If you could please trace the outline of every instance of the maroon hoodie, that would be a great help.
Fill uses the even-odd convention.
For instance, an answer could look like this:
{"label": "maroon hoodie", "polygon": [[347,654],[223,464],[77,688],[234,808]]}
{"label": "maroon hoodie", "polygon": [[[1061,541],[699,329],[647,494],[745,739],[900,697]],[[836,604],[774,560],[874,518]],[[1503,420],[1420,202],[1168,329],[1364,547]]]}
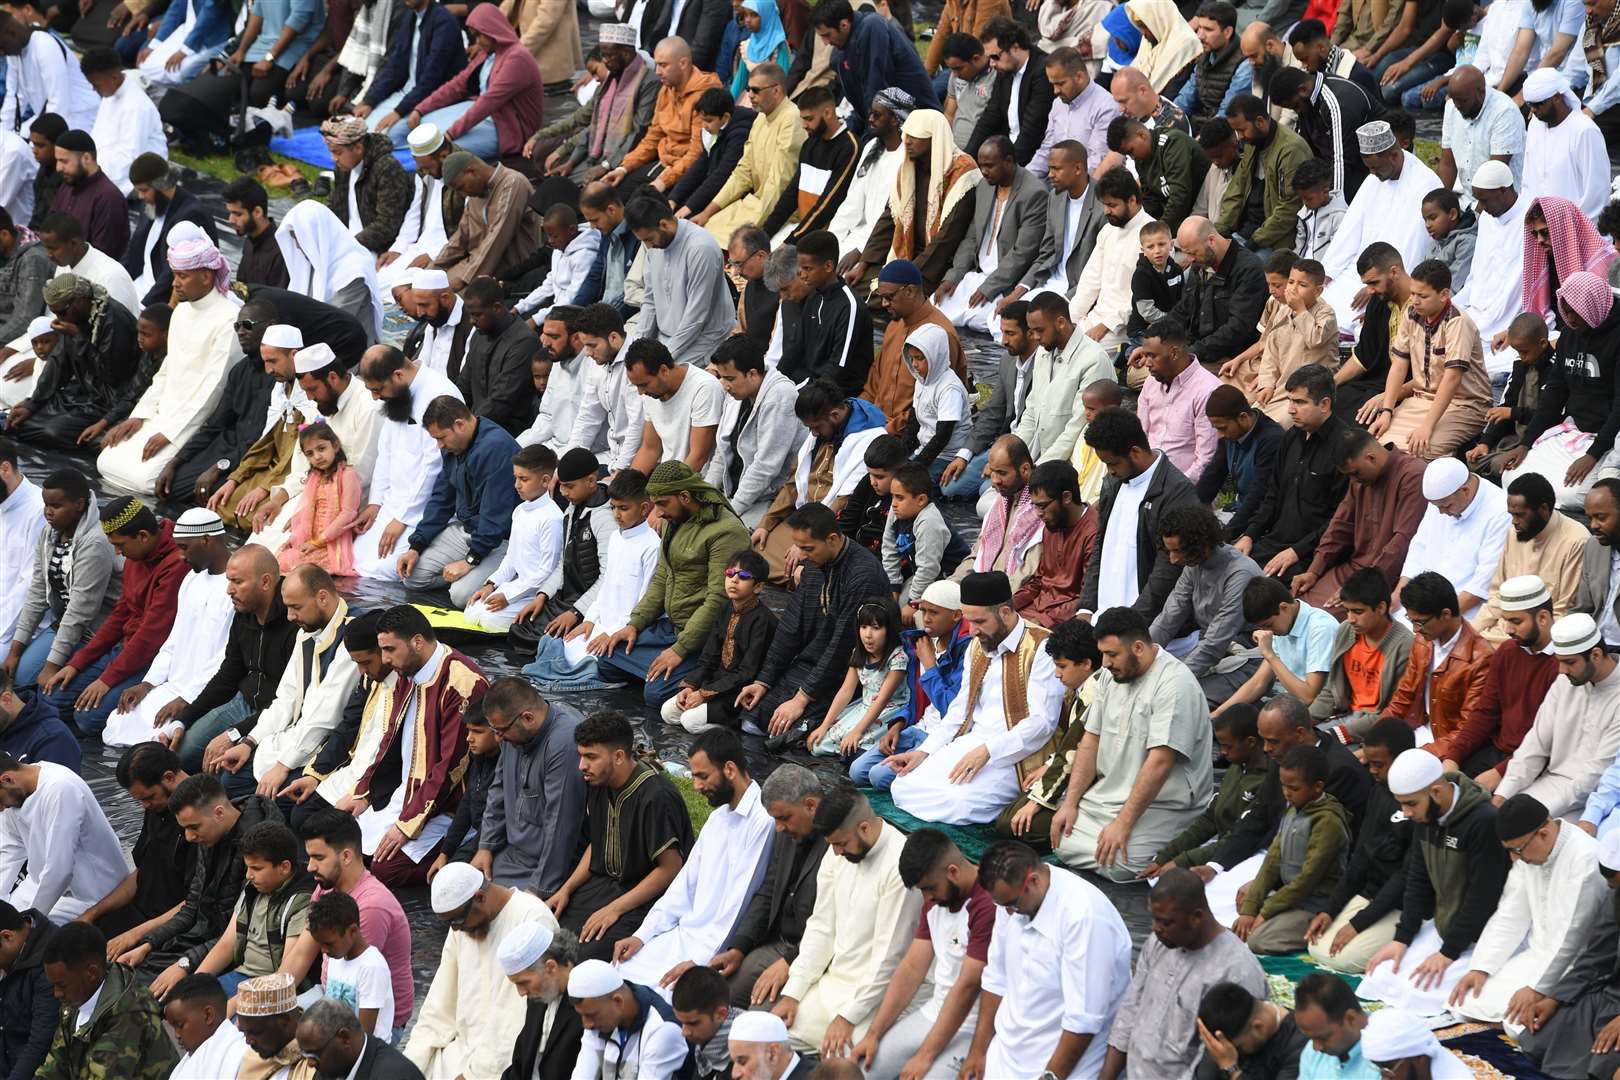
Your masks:
{"label": "maroon hoodie", "polygon": [[121,597],[98,631],[68,660],[70,665],[81,672],[121,643],[124,647],[98,678],[109,688],[145,672],[168,636],[175,620],[179,588],[189,569],[172,538],[173,522],[160,518],[160,540],[145,561],[125,560]]}

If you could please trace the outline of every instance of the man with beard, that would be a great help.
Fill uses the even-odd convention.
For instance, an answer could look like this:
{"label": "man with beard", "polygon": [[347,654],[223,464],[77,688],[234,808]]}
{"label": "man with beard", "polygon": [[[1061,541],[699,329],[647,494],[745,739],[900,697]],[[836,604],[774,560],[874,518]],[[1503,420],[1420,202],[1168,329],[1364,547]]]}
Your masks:
{"label": "man with beard", "polygon": [[[449,372],[473,412],[515,435],[524,431],[535,418],[536,400],[531,368],[539,344],[530,323],[514,314],[507,304],[503,287],[492,277],[480,277],[469,283],[463,291],[465,306],[462,320],[474,331],[466,341],[465,360],[452,354]],[[453,299],[458,316],[464,302],[445,290],[434,300],[441,319]],[[429,269],[418,274],[443,274]]]}
{"label": "man with beard", "polygon": [[0,882],[0,899],[19,910],[36,909],[60,924],[77,918],[122,882],[127,873],[119,843],[96,796],[76,771],[52,762],[25,763],[0,751]]}
{"label": "man with beard", "polygon": [[374,470],[365,507],[355,525],[359,533],[354,542],[354,570],[359,577],[392,580],[399,579],[400,541],[420,522],[443,466],[440,450],[422,422],[429,405],[442,395],[461,400],[461,392],[444,376],[411,361],[394,346],[378,344],[365,351],[358,371],[367,391],[380,405],[380,422]]}
{"label": "man with beard", "polygon": [[75,129],[65,132],[54,141],[57,170],[63,180],[52,202],[51,211],[68,215],[83,223],[86,238],[90,244],[113,259],[121,259],[128,248],[130,239],[128,206],[123,193],[98,165],[96,144],[87,131]]}
{"label": "man with beard", "polygon": [[120,884],[82,914],[79,921],[91,923],[110,936],[109,955],[122,955],[142,933],[161,924],[185,900],[186,886],[195,867],[197,848],[186,840],[168,808],[168,799],[188,775],[173,752],[155,742],[144,742],[126,751],[118,762],[115,775],[120,784],[142,810],[141,829],[130,855],[135,867]]}
{"label": "man with beard", "polygon": [[[1115,72],[1108,88],[1118,108],[1117,114],[1140,121],[1153,129],[1174,128],[1190,135],[1192,130],[1190,121],[1183,110],[1172,101],[1159,95],[1146,75],[1138,68],[1124,67]],[[1116,157],[1116,164],[1123,163]]]}
{"label": "man with beard", "polygon": [[[798,97],[800,122],[807,136],[799,147],[794,171],[775,203],[760,224],[771,237],[785,231],[782,243],[795,244],[808,233],[826,230],[851,189],[859,148],[858,139],[839,121],[832,92],[820,86],[805,89]],[[839,261],[836,246],[832,262]]]}
{"label": "man with beard", "polygon": [[1299,165],[1313,156],[1310,147],[1292,129],[1274,120],[1261,98],[1244,93],[1230,101],[1225,115],[1244,148],[1219,207],[1211,208],[1222,235],[1241,236],[1251,249],[1270,250],[1292,247],[1302,199],[1294,187],[1293,178]]}
{"label": "man with beard", "polygon": [[[1282,67],[1269,80],[1267,99],[1274,110],[1280,107],[1295,112],[1296,129],[1316,156],[1332,164],[1332,190],[1352,199],[1368,175],[1367,165],[1363,162],[1356,136],[1359,127],[1382,114],[1381,104],[1361,86],[1347,79],[1332,75],[1312,74],[1298,68]],[[1262,85],[1261,77],[1257,75],[1256,86]]]}
{"label": "man with beard", "polygon": [[[889,434],[902,434],[910,422],[916,381],[905,362],[905,339],[923,324],[936,325],[945,331],[951,344],[951,367],[965,383],[971,381],[957,334],[949,319],[931,302],[920,270],[910,260],[893,260],[879,271],[870,301],[890,316],[870,365],[860,397],[871,404],[885,418]],[[807,285],[806,277],[799,275],[798,284]],[[803,303],[807,309],[813,300],[807,296]],[[789,320],[784,307],[784,322]],[[802,318],[809,319],[807,310]]]}
{"label": "man with beard", "polygon": [[400,347],[411,360],[453,380],[462,368],[472,324],[465,316],[463,299],[451,290],[449,278],[443,270],[425,268],[412,271],[405,280],[409,284],[408,308],[419,316]]}
{"label": "man with beard", "polygon": [[[1152,641],[1146,619],[1130,609],[1113,608],[1095,618],[1095,634],[1106,672],[1099,680],[1086,717],[1086,733],[1078,745],[1066,793],[1052,823],[1053,849],[1066,866],[1094,871],[1118,881],[1130,880],[1151,863],[1153,855],[1196,819],[1212,793],[1211,736],[1204,693],[1187,666]],[[1152,717],[1150,725],[1132,724],[1126,719],[1135,715]]]}
{"label": "man with beard", "polygon": [[1042,647],[1050,632],[1021,620],[1012,606],[1012,589],[1003,572],[969,573],[961,583],[962,613],[974,636],[964,662],[971,677],[952,701],[943,719],[918,749],[895,755],[884,762],[898,774],[890,790],[896,806],[925,821],[955,824],[992,822],[1027,784],[1029,772],[1039,766],[1049,753],[1062,702],[1062,688],[1054,673],[1053,659]]}
{"label": "man with beard", "polygon": [[1200,6],[1189,21],[1203,49],[1177,98],[1176,104],[1200,122],[1227,114],[1229,106],[1236,96],[1249,94],[1255,69],[1245,62],[1236,33],[1237,9],[1223,0],[1211,0]]}
{"label": "man with beard", "polygon": [[1572,610],[1590,613],[1596,621],[1605,644],[1620,647],[1620,479],[1606,478],[1596,482],[1586,496],[1584,506],[1591,535],[1584,544],[1580,583]]}
{"label": "man with beard", "polygon": [[[711,228],[707,234],[693,221],[678,220],[665,202],[646,196],[632,200],[625,209],[625,220],[638,241],[645,246],[645,289],[636,323],[638,337],[653,338],[665,344],[678,362],[703,364],[735,325],[736,304],[725,271],[725,255],[720,243],[729,240],[729,232]],[[756,71],[751,80],[762,78]]]}
{"label": "man with beard", "polygon": [[1131,275],[1141,254],[1139,234],[1152,217],[1142,206],[1142,189],[1129,172],[1122,168],[1109,172],[1096,181],[1096,191],[1103,208],[1103,221],[1094,246],[1075,284],[1069,304],[1071,320],[1077,329],[1092,341],[1111,351],[1123,343],[1125,327],[1132,305]]}
{"label": "man with beard", "polygon": [[1398,598],[1409,580],[1426,571],[1441,573],[1456,589],[1460,614],[1471,621],[1489,594],[1490,582],[1500,563],[1512,519],[1504,490],[1468,470],[1461,460],[1451,457],[1434,460],[1425,467],[1422,488],[1427,507],[1412,540],[1393,592]]}
{"label": "man with beard", "polygon": [[1034,508],[1029,483],[1033,476],[1034,464],[1026,444],[1016,435],[1003,435],[992,444],[986,466],[993,498],[989,499],[982,514],[981,527],[969,555],[952,576],[959,578],[968,573],[998,571],[1007,575],[1011,587],[1017,589],[1038,563],[1042,532],[1040,515]]}
{"label": "man with beard", "polygon": [[1511,97],[1487,83],[1479,67],[1464,64],[1454,69],[1449,77],[1446,93],[1440,155],[1434,170],[1446,185],[1457,192],[1464,210],[1474,208],[1476,201],[1473,192],[1475,171],[1491,159],[1509,165],[1515,184],[1519,182],[1524,167],[1525,133],[1524,121]]}
{"label": "man with beard", "polygon": [[240,177],[225,188],[222,194],[230,226],[242,242],[242,253],[235,280],[244,285],[265,285],[283,289],[289,284],[289,276],[280,247],[275,239],[276,223],[269,215],[267,191],[252,177]]}
{"label": "man with beard", "polygon": [[1196,1031],[1196,1005],[1215,983],[1235,983],[1261,999],[1266,996],[1266,977],[1255,955],[1212,914],[1201,878],[1190,869],[1174,868],[1157,877],[1149,901],[1153,933],[1144,943],[1140,960],[1108,1035],[1107,1056],[1099,1075],[1105,1080],[1117,1080],[1129,1071],[1133,1074],[1168,1077],[1186,1075],[1202,1055],[1203,1045]]}
{"label": "man with beard", "polygon": [[525,1023],[514,1044],[511,1061],[500,1080],[568,1080],[579,1055],[583,1031],[578,1012],[567,999],[568,980],[580,957],[579,940],[572,931],[536,920],[517,927],[501,944],[497,956],[503,972],[526,1001]]}
{"label": "man with beard", "polygon": [[265,367],[262,350],[263,338],[271,325],[284,324],[274,304],[267,298],[249,299],[238,311],[232,327],[244,357],[227,370],[219,400],[201,427],[177,452],[159,475],[154,488],[157,498],[205,503],[240,462],[245,452],[263,433],[271,395],[277,379]]}
{"label": "man with beard", "polygon": [[913,109],[913,99],[898,87],[880,90],[873,99],[866,126],[871,139],[861,147],[848,194],[827,227],[838,239],[841,256],[839,267],[841,274],[857,260],[873,227],[884,213],[895,176],[906,156],[902,143],[901,126]]}
{"label": "man with beard", "polygon": [[602,960],[585,960],[570,973],[567,989],[584,1029],[575,1077],[633,1076],[647,1080],[671,1080],[686,1076],[690,1052],[671,1004],[650,986],[629,982]]}
{"label": "man with beard", "polygon": [[305,1057],[295,1035],[302,1017],[297,998],[296,979],[291,973],[279,972],[246,980],[237,989],[235,1021],[252,1054],[244,1056],[237,1080],[317,1080],[319,1073],[315,1061]]}
{"label": "man with beard", "polygon": [[1590,218],[1595,218],[1608,203],[1608,153],[1604,134],[1582,107],[1563,72],[1543,66],[1529,74],[1520,92],[1532,115],[1526,132],[1524,148],[1523,190],[1532,200],[1547,195],[1567,198]]}
{"label": "man with beard", "polygon": [[712,728],[697,736],[687,757],[694,790],[714,809],[681,869],[632,936],[620,940],[612,951],[619,975],[628,981],[656,987],[667,999],[672,985],[686,967],[710,961],[763,879],[775,824],[762,805],[759,787],[748,774],[742,743],[736,734],[724,728]]}
{"label": "man with beard", "polygon": [[531,359],[531,375],[542,360],[547,364],[545,385],[540,394],[537,414],[527,429],[516,435],[519,446],[546,445],[561,455],[567,451],[569,438],[590,362],[574,327],[582,308],[571,305],[555,305],[539,324],[539,349]]}
{"label": "man with beard", "polygon": [[10,409],[5,423],[11,437],[37,447],[77,450],[81,433],[111,412],[135,373],[138,357],[134,316],[102,288],[75,274],[59,274],[44,284],[43,297],[59,327],[56,344],[47,358],[30,396]]}
{"label": "man with beard", "polygon": [[[875,1078],[945,1074],[954,1075],[965,1061],[977,1013],[981,978],[988,956],[996,905],[979,880],[978,870],[943,832],[928,827],[909,834],[898,857],[898,872],[906,887],[917,892],[924,901],[922,917],[864,1037],[855,1046],[849,1056]],[[920,1007],[907,1013],[930,971],[932,992]]]}
{"label": "man with beard", "polygon": [[[456,148],[433,123],[421,123],[405,139],[412,153],[414,168],[412,198],[398,233],[388,250],[378,256],[379,287],[388,292],[409,281],[413,272],[425,268],[445,245],[449,234],[456,229],[467,197],[443,182],[441,175],[443,163]],[[445,38],[453,37],[453,27],[446,27]],[[435,11],[442,5],[425,5],[426,10]],[[378,131],[386,130],[379,121]]]}
{"label": "man with beard", "polygon": [[1013,595],[1013,606],[1023,617],[1050,630],[1071,618],[1078,598],[1080,581],[1097,535],[1097,517],[1080,499],[1078,475],[1071,464],[1062,460],[1045,462],[1036,467],[1029,485],[1032,503],[1044,526],[1041,555],[1034,572]]}
{"label": "man with beard", "polygon": [[880,1002],[917,926],[923,897],[906,886],[899,871],[903,834],[878,816],[864,795],[842,783],[825,792],[814,813],[813,828],[829,845],[818,876],[815,905],[781,995],[771,1010],[788,1024],[794,1050],[827,1058],[848,1056]]}
{"label": "man with beard", "polygon": [[167,258],[170,235],[179,223],[188,222],[202,229],[210,240],[217,242],[212,215],[195,195],[179,186],[179,171],[159,154],[147,152],[134,159],[128,169],[134,195],[143,205],[139,223],[123,256],[124,266],[134,280],[136,290],[144,304],[169,303],[173,284],[173,273]]}
{"label": "man with beard", "polygon": [[319,344],[306,349],[303,336],[298,327],[278,322],[259,333],[258,358],[273,384],[266,413],[270,420],[259,437],[248,446],[241,459],[206,502],[230,526],[249,532],[267,522],[273,514],[267,498],[287,477],[294,459],[304,457],[299,448],[299,433],[315,412],[295,380],[301,363],[316,367],[332,356],[330,348]]}
{"label": "man with beard", "polygon": [[1532,574],[1545,583],[1551,598],[1553,618],[1562,618],[1576,602],[1580,584],[1584,547],[1589,536],[1573,518],[1558,512],[1553,486],[1544,476],[1527,472],[1508,482],[1506,508],[1513,524],[1492,579],[1489,596],[1470,620],[1475,630],[1494,646],[1506,641],[1510,635],[1502,624],[1501,589],[1508,580]]}

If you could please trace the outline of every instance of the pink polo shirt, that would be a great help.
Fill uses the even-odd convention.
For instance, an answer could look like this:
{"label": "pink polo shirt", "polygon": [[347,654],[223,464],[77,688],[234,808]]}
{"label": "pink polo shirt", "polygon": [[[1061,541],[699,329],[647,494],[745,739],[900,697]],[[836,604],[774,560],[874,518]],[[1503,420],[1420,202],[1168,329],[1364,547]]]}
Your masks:
{"label": "pink polo shirt", "polygon": [[[402,907],[390,889],[366,870],[349,894],[358,906],[361,932],[368,944],[377,948],[383,955],[389,967],[395,1004],[395,1027],[403,1027],[413,1014],[415,1001],[414,983],[411,968],[412,941],[410,928]],[[312,898],[317,900],[328,890],[317,885]],[[327,960],[322,956],[322,977],[324,982]]]}
{"label": "pink polo shirt", "polygon": [[1222,383],[1198,362],[1194,361],[1167,386],[1150,376],[1143,385],[1138,400],[1137,411],[1152,448],[1161,451],[1194,484],[1216,451],[1218,436],[1204,411],[1210,394]]}

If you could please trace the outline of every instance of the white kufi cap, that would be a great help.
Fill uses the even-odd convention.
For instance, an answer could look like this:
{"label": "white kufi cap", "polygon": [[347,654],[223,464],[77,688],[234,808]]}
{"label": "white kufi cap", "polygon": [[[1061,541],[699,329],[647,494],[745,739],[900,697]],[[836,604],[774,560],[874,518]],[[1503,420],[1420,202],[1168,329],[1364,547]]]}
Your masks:
{"label": "white kufi cap", "polygon": [[440,915],[450,914],[467,905],[486,884],[485,876],[468,862],[448,862],[434,878],[430,888],[430,901],[433,912]]}
{"label": "white kufi cap", "polygon": [[626,984],[617,970],[603,960],[590,959],[581,962],[572,969],[568,980],[567,993],[577,999],[598,998],[610,995]]}
{"label": "white kufi cap", "polygon": [[1466,484],[1469,477],[1469,470],[1462,461],[1454,457],[1442,457],[1430,462],[1425,468],[1422,483],[1422,493],[1425,499],[1433,502],[1447,497],[1455,493]]}
{"label": "white kufi cap", "polygon": [[1386,783],[1391,793],[1397,796],[1410,796],[1424,791],[1442,778],[1444,771],[1442,762],[1437,756],[1420,748],[1413,748],[1402,752],[1391,765],[1386,777]]}
{"label": "white kufi cap", "polygon": [[517,927],[502,938],[497,949],[497,958],[505,975],[510,978],[535,966],[546,953],[553,939],[553,929],[540,921],[529,921]]}
{"label": "white kufi cap", "polygon": [[729,1041],[743,1043],[785,1043],[789,1041],[789,1033],[784,1021],[772,1012],[764,1011],[749,1011],[736,1014],[730,1030]]}
{"label": "white kufi cap", "polygon": [[261,345],[282,349],[298,350],[304,348],[304,342],[300,328],[289,324],[279,323],[267,327],[261,340]]}
{"label": "white kufi cap", "polygon": [[329,345],[323,342],[317,342],[296,353],[294,357],[295,374],[304,374],[320,370],[335,362],[336,355]]}

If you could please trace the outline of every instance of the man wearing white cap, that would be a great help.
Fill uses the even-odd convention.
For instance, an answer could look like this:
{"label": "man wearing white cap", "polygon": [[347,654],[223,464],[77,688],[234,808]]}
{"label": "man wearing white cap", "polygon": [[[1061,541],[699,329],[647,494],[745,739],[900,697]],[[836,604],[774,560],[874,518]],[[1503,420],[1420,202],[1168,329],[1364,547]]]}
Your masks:
{"label": "man wearing white cap", "polygon": [[[47,312],[31,320],[23,334],[7,347],[16,350],[0,364],[0,407],[10,407],[30,397],[37,383],[40,371],[56,340],[53,315]],[[9,377],[15,373],[17,378]]]}
{"label": "man wearing white cap", "polygon": [[1360,185],[1322,261],[1331,283],[1323,297],[1334,307],[1341,329],[1359,324],[1360,312],[1351,303],[1362,287],[1356,266],[1363,249],[1375,241],[1389,242],[1400,252],[1404,266],[1417,266],[1432,243],[1423,223],[1421,201],[1428,192],[1443,185],[1433,171],[1412,154],[1401,149],[1388,122],[1376,119],[1359,127],[1356,132],[1361,159],[1371,175]]}
{"label": "man wearing white cap", "polygon": [[274,508],[268,505],[268,496],[287,477],[293,458],[301,456],[298,433],[302,425],[312,418],[315,411],[296,381],[299,354],[307,352],[315,360],[332,354],[329,346],[317,343],[307,348],[300,328],[284,323],[266,327],[259,350],[266,374],[274,380],[263,434],[246,449],[241,460],[207,502],[228,525],[251,532],[273,516]]}
{"label": "man wearing white cap", "polygon": [[[1523,195],[1521,183],[1512,168],[1495,158],[1480,163],[1471,176],[1471,188],[1478,216],[1476,244],[1466,284],[1452,296],[1454,305],[1474,319],[1486,349],[1486,368],[1495,376],[1509,372],[1514,355],[1500,339],[1522,309],[1523,218],[1531,200]],[[1513,110],[1513,121],[1519,123],[1517,109]]]}
{"label": "man wearing white cap", "polygon": [[1508,511],[1505,490],[1472,474],[1460,459],[1444,456],[1426,464],[1422,484],[1423,497],[1429,505],[1410,544],[1395,591],[1396,599],[1408,580],[1426,571],[1440,572],[1456,589],[1461,617],[1470,619],[1490,593],[1490,584],[1503,551],[1512,519]]}
{"label": "man wearing white cap", "polygon": [[[231,554],[221,517],[205,507],[190,507],[175,522],[172,536],[190,570],[179,586],[175,618],[171,631],[139,682],[124,692],[101,737],[108,747],[128,746],[153,739],[156,714],[175,699],[194,700],[221,664],[235,609],[228,594],[225,570]],[[183,730],[176,721],[171,730]]]}
{"label": "man wearing white cap", "polygon": [[505,1075],[517,1080],[563,1080],[570,1075],[579,1055],[582,1033],[579,1015],[567,998],[569,977],[578,962],[579,940],[571,931],[535,921],[523,924],[503,940],[497,954],[503,971],[527,1002],[527,1016],[513,1050],[511,1065]]}
{"label": "man wearing white cap", "polygon": [[[1363,1058],[1384,1076],[1407,1077],[1427,1076],[1429,1080],[1470,1080],[1475,1074],[1458,1058],[1443,1047],[1429,1026],[1416,1015],[1395,1008],[1386,1008],[1372,1013],[1361,1035],[1360,1046]],[[1417,1071],[1420,1062],[1425,1071]]]}
{"label": "man wearing white cap", "polygon": [[1610,164],[1604,135],[1590,116],[1586,115],[1566,76],[1556,69],[1543,67],[1528,74],[1521,93],[1533,116],[1527,127],[1522,191],[1532,200],[1547,195],[1568,198],[1589,218],[1596,218],[1610,200]]}
{"label": "man wearing white cap", "polygon": [[797,1055],[792,1049],[787,1028],[781,1019],[772,1013],[752,1011],[738,1014],[731,1026],[729,1045],[733,1066],[733,1075],[749,1080],[807,1080],[816,1070],[815,1062]]}
{"label": "man wearing white cap", "polygon": [[687,1062],[688,1048],[671,1006],[657,992],[645,986],[625,981],[621,974],[603,960],[586,960],[577,965],[568,976],[567,990],[585,1030],[572,1080],[607,1080],[612,1077],[633,1076],[641,1080],[671,1080]]}
{"label": "man wearing white cap", "polygon": [[1620,677],[1616,658],[1607,651],[1592,616],[1578,613],[1565,616],[1552,626],[1552,645],[1562,677],[1555,680],[1536,715],[1536,719],[1508,766],[1494,796],[1498,805],[1518,792],[1528,792],[1545,805],[1552,816],[1577,821],[1598,780],[1620,752]]}
{"label": "man wearing white cap", "polygon": [[403,1051],[428,1080],[470,1080],[499,1077],[511,1059],[512,1049],[525,1021],[525,1000],[507,976],[499,958],[506,939],[515,935],[530,940],[529,924],[536,923],[555,933],[557,920],[537,896],[487,882],[481,872],[464,862],[446,863],[430,884],[430,901],[434,912],[450,929],[440,953],[432,984],[418,1011],[416,1024]]}
{"label": "man wearing white cap", "polygon": [[1594,938],[1600,925],[1609,920],[1608,890],[1598,867],[1598,842],[1583,831],[1548,815],[1547,808],[1530,795],[1518,794],[1498,808],[1495,832],[1513,861],[1501,899],[1476,945],[1468,972],[1457,984],[1448,1001],[1453,1012],[1464,1019],[1505,1024],[1509,1034],[1516,1036],[1529,1026],[1533,1006],[1550,997]]}
{"label": "man wearing white cap", "polygon": [[448,377],[451,372],[460,370],[472,324],[464,315],[463,300],[450,289],[449,277],[442,269],[422,268],[408,272],[409,310],[418,320],[400,347],[412,360]]}
{"label": "man wearing white cap", "polygon": [[9,650],[16,624],[34,577],[38,539],[44,525],[42,493],[39,488],[25,476],[18,461],[16,445],[9,440],[0,440],[0,503],[0,651]]}
{"label": "man wearing white cap", "polygon": [[1357,996],[1428,1015],[1444,1013],[1452,990],[1469,968],[1474,945],[1497,906],[1508,871],[1509,858],[1496,833],[1496,811],[1484,789],[1461,773],[1446,773],[1439,758],[1420,748],[1403,751],[1386,773],[1386,783],[1401,810],[1417,826],[1406,862],[1406,888],[1394,940],[1371,956]]}
{"label": "man wearing white cap", "polygon": [[[455,147],[435,124],[421,123],[411,130],[405,141],[411,152],[415,166],[413,195],[400,229],[389,249],[378,256],[378,278],[381,289],[387,294],[408,281],[413,270],[424,268],[445,244],[465,198],[447,187],[439,177],[439,166]],[[450,200],[455,200],[457,213],[447,214]]]}
{"label": "man wearing white cap", "polygon": [[240,302],[228,292],[230,271],[218,249],[199,232],[196,239],[169,245],[169,259],[174,275],[174,292],[179,301],[171,318],[168,352],[154,379],[130,415],[145,422],[139,436],[102,451],[96,465],[107,488],[136,495],[153,495],[158,476],[204,423],[220,396],[227,372],[243,354],[234,326]]}

